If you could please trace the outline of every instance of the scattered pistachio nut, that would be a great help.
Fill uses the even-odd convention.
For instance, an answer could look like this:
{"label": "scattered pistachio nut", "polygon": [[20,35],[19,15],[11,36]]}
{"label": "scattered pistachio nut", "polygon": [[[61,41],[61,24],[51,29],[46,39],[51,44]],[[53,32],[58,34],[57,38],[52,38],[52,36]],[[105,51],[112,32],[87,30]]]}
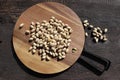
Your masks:
{"label": "scattered pistachio nut", "polygon": [[104,32],[105,34],[108,30],[106,27],[104,30]]}
{"label": "scattered pistachio nut", "polygon": [[86,27],[89,26],[87,24],[83,24],[85,28]]}
{"label": "scattered pistachio nut", "polygon": [[94,40],[97,44],[99,40],[97,37],[94,37]]}
{"label": "scattered pistachio nut", "polygon": [[28,30],[26,30],[25,34],[28,35],[30,34],[30,31]]}
{"label": "scattered pistachio nut", "polygon": [[89,24],[87,21],[86,25],[88,26]]}
{"label": "scattered pistachio nut", "polygon": [[34,48],[32,51],[32,54],[35,54],[36,52],[36,50]]}
{"label": "scattered pistachio nut", "polygon": [[88,23],[88,20],[85,20],[82,22],[87,23]]}
{"label": "scattered pistachio nut", "polygon": [[95,27],[93,25],[89,25],[90,30],[91,29]]}
{"label": "scattered pistachio nut", "polygon": [[23,28],[24,24],[25,23],[21,23],[19,26],[19,29]]}
{"label": "scattered pistachio nut", "polygon": [[77,50],[77,48],[72,48],[72,53],[75,53]]}
{"label": "scattered pistachio nut", "polygon": [[86,32],[85,31],[85,36],[88,37],[88,33]]}
{"label": "scattered pistachio nut", "polygon": [[35,23],[33,22],[30,23],[32,24],[30,25],[35,26]]}

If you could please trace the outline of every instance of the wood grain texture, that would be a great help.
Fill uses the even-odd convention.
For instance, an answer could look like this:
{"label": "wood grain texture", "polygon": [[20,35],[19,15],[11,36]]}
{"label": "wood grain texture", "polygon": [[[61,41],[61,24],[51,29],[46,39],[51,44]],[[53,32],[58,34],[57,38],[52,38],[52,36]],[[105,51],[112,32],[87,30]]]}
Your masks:
{"label": "wood grain texture", "polygon": [[[51,2],[43,2],[45,3],[40,3],[33,6],[28,9],[24,12],[22,14],[17,21],[17,22],[14,29],[13,36],[13,45],[16,53],[21,62],[26,66],[32,70],[36,72],[46,74],[50,74],[57,73],[63,71],[67,69],[75,63],[76,61],[80,56],[83,49],[85,39],[84,34],[84,30],[81,22],[78,16],[69,8],[59,3]],[[46,20],[48,21],[51,16],[55,16],[56,18],[61,20],[65,23],[71,25],[69,26],[73,29],[73,33],[71,34],[71,38],[72,40],[71,45],[70,45],[68,54],[67,54],[65,59],[61,61],[56,61],[58,60],[52,59],[53,60],[46,62],[48,61],[41,61],[40,56],[36,55],[32,55],[32,54],[28,52],[30,45],[28,41],[28,39],[29,37],[25,35],[25,30],[28,29],[31,22],[32,21],[36,22],[37,21],[41,22],[42,20]],[[25,23],[25,26],[20,30],[19,31],[19,26],[21,23]],[[74,53],[71,52],[72,48],[74,48],[75,46],[78,50]]]}

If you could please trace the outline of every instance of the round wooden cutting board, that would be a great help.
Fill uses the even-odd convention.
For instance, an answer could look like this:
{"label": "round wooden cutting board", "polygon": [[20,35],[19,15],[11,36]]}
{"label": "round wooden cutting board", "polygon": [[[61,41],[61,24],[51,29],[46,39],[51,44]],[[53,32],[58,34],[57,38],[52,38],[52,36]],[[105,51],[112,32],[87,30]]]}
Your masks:
{"label": "round wooden cutting board", "polygon": [[[40,3],[33,6],[28,9],[24,12],[22,14],[17,21],[14,29],[13,36],[13,45],[17,56],[23,64],[29,68],[30,69],[36,72],[44,74],[52,74],[57,73],[63,71],[67,69],[75,63],[80,56],[83,49],[85,38],[84,34],[84,30],[81,22],[78,16],[69,8],[64,5],[60,4],[61,3],[49,2],[43,2],[45,3]],[[51,16],[55,16],[56,18],[61,20],[65,23],[69,25],[73,30],[72,34],[71,35],[71,40],[72,40],[70,45],[68,54],[66,54],[66,58],[60,61],[55,60],[57,59],[52,59],[49,61],[41,61],[41,58],[37,54],[33,55],[29,52],[28,53],[29,46],[30,48],[30,43],[28,42],[29,36],[26,36],[24,31],[29,29],[29,26],[32,21],[35,22],[39,21],[40,23],[43,20],[49,20]],[[23,28],[21,29],[19,29],[19,25],[22,23],[24,23],[25,24]],[[72,53],[72,48],[77,48],[77,51],[74,53]]]}

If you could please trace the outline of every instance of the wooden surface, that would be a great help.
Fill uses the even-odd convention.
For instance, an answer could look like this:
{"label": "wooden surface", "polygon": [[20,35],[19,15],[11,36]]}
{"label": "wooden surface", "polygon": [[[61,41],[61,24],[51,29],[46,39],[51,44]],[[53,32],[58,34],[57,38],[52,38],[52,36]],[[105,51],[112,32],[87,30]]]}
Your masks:
{"label": "wooden surface", "polygon": [[[120,33],[120,0],[0,0],[0,41],[2,41],[0,44],[0,80],[120,80]],[[106,71],[101,75],[99,76],[94,73],[88,65],[84,66],[85,64],[86,63],[78,60],[71,68],[70,68],[64,72],[60,73],[61,74],[48,75],[44,75],[38,74],[30,70],[23,65],[16,56],[13,48],[11,39],[12,39],[13,30],[15,26],[16,21],[21,14],[23,12],[31,6],[33,5],[45,1],[52,1],[61,3],[69,7],[76,12],[79,17],[80,17],[83,22],[84,19],[88,19],[92,25],[99,26],[102,28],[108,28],[108,32],[107,35],[109,40],[107,42],[103,43],[99,43],[97,44],[93,43],[93,42],[90,36],[86,38],[85,43],[85,47],[86,51],[103,57],[108,59],[112,62],[110,67],[108,71]],[[88,64],[90,63],[94,63],[89,60]],[[81,59],[82,55],[81,56],[79,59]]]}
{"label": "wooden surface", "polygon": [[[69,8],[59,3],[51,2],[48,2],[44,3],[40,3],[33,6],[28,9],[22,13],[22,14],[18,19],[15,26],[13,34],[13,45],[16,53],[21,62],[26,66],[32,70],[36,72],[46,74],[50,74],[57,73],[63,71],[67,69],[75,63],[80,56],[84,46],[84,41],[85,39],[84,34],[84,30],[81,22],[78,16]],[[71,35],[71,41],[72,39],[71,45],[70,45],[68,54],[66,54],[66,58],[64,60],[58,61],[55,59],[53,59],[49,61],[41,61],[41,60],[40,56],[36,54],[37,55],[32,55],[28,50],[30,46],[30,43],[28,41],[29,37],[25,35],[25,30],[28,30],[29,28],[30,23],[33,21],[34,22],[38,22],[36,21],[42,22],[42,20],[49,20],[51,16],[54,16],[58,19],[62,20],[64,23],[69,24],[69,25],[73,30],[72,34]],[[22,23],[26,24],[25,25],[22,29],[19,29],[19,25]],[[77,51],[74,53],[72,53],[72,48],[77,48]]]}

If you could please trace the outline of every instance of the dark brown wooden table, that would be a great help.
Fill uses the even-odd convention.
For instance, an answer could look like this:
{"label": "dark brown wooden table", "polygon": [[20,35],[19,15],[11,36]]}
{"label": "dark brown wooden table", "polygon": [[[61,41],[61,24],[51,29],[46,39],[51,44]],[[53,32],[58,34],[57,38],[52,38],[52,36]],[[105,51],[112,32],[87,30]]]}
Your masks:
{"label": "dark brown wooden table", "polygon": [[[120,0],[0,0],[0,80],[120,80],[120,33]],[[84,65],[84,63],[79,60],[70,68],[67,70],[61,73],[52,75],[44,75],[36,73],[28,69],[17,59],[16,55],[14,55],[14,52],[12,44],[12,34],[15,23],[17,19],[23,11],[24,11],[31,6],[40,2],[44,2],[45,1],[53,1],[62,3],[67,6],[74,10],[82,20],[87,19],[93,24],[96,26],[100,26],[101,28],[105,28],[105,26],[109,30],[107,34],[109,40],[107,41],[108,42],[95,44],[90,37],[86,38],[85,46],[85,50],[88,52],[101,56],[110,60],[111,61],[111,65],[108,71],[105,72],[100,75],[97,75],[97,73],[93,72],[90,68]],[[88,62],[92,63],[91,61]]]}

